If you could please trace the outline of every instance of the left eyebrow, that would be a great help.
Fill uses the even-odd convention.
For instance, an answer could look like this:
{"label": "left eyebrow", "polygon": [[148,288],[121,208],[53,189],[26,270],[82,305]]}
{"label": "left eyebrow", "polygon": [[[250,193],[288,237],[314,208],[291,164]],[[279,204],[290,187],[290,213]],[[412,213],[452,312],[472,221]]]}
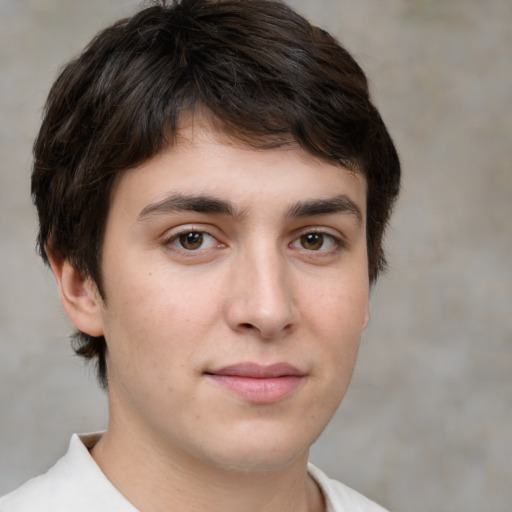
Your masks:
{"label": "left eyebrow", "polygon": [[347,213],[354,216],[357,220],[358,224],[362,223],[363,217],[362,212],[356,203],[346,195],[342,195],[331,198],[300,201],[292,205],[287,212],[288,217],[295,218],[340,213]]}

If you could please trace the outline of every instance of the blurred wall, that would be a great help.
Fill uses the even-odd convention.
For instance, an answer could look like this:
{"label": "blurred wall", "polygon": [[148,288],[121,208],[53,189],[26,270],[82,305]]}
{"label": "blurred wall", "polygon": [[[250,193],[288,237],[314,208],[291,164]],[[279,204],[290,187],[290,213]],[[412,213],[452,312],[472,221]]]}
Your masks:
{"label": "blurred wall", "polygon": [[[375,99],[400,151],[404,172],[403,191],[387,241],[390,269],[373,292],[371,326],[366,332],[352,386],[341,408],[312,452],[312,460],[334,476],[395,511],[511,511],[512,503],[512,4],[511,0],[316,0],[295,0],[291,5],[338,36],[368,72]],[[37,130],[45,95],[61,64],[80,49],[100,27],[133,11],[134,1],[4,0],[0,1],[0,168],[0,316],[1,382],[0,495],[49,467],[65,450],[71,433],[98,430],[106,426],[106,400],[95,384],[94,373],[73,356],[67,337],[71,330],[59,306],[55,283],[34,254],[36,220],[29,196],[31,145]]]}

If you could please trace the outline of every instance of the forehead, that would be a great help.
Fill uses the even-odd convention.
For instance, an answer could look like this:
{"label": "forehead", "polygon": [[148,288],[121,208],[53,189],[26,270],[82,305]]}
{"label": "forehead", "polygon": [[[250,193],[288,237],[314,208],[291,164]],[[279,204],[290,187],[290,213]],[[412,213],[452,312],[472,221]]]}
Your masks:
{"label": "forehead", "polygon": [[366,181],[364,176],[335,163],[331,163],[310,154],[291,139],[281,141],[278,146],[264,149],[254,147],[239,140],[202,118],[188,118],[182,123],[173,143],[151,159],[121,175],[114,190],[113,197],[114,204],[122,196],[124,202],[144,208],[149,204],[175,194],[213,195],[227,199],[241,208],[250,208],[259,206],[279,208],[302,200],[327,198],[342,194],[348,196],[364,214],[366,207]]}

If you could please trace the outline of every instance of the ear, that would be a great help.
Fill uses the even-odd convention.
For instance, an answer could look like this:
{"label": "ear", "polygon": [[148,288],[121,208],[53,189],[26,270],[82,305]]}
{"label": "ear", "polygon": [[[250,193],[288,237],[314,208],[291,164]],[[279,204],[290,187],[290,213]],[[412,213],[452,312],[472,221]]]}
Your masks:
{"label": "ear", "polygon": [[68,317],[76,328],[85,333],[96,337],[104,334],[102,316],[103,301],[94,283],[90,278],[86,277],[73,266],[66,258],[54,251],[47,249],[47,253],[51,266],[59,287],[61,302]]}
{"label": "ear", "polygon": [[365,315],[363,320],[363,324],[362,328],[363,332],[367,327],[369,323],[370,319],[370,304],[368,299]]}

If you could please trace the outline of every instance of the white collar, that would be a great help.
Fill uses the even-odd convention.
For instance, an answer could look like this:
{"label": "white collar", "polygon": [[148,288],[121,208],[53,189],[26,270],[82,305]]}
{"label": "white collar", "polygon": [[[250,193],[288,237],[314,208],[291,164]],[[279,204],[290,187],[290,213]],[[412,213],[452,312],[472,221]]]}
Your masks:
{"label": "white collar", "polygon": [[[18,489],[0,499],[0,510],[15,512],[36,509],[40,512],[67,512],[71,509],[75,512],[137,512],[136,508],[115,488],[94,460],[89,451],[100,439],[103,432],[81,435],[73,434],[68,451],[57,463],[44,474],[29,481]],[[308,464],[308,472],[319,486],[326,502],[327,512],[359,511],[370,512],[386,512],[382,508],[348,487],[327,477],[324,473],[312,464]]]}

